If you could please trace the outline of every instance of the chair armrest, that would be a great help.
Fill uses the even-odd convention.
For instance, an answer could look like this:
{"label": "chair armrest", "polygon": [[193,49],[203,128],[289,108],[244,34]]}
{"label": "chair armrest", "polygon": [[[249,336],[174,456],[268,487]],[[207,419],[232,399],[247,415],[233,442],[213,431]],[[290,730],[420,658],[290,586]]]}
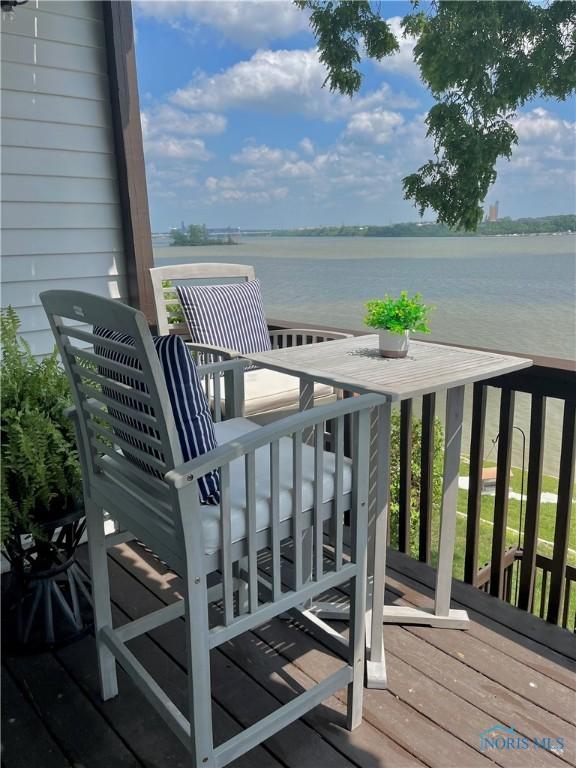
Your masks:
{"label": "chair armrest", "polygon": [[[278,346],[278,340],[285,342],[289,339],[300,336],[303,338],[303,345],[308,343],[307,338],[311,338],[313,343],[325,342],[342,339],[351,338],[352,334],[334,331],[330,331],[314,329],[310,329],[290,328],[291,329],[269,330],[269,336],[274,349]],[[286,345],[284,342],[282,346]]]}
{"label": "chair armrest", "polygon": [[231,349],[219,347],[214,345],[203,344],[187,341],[186,344],[187,348],[192,352],[199,353],[205,355],[212,355],[223,360],[232,360],[241,357],[240,353]]}
{"label": "chair armrest", "polygon": [[228,371],[242,372],[247,367],[251,365],[250,361],[244,358],[228,359],[211,363],[202,364],[197,366],[197,372],[199,377],[207,376],[208,375],[212,376],[226,373]]}
{"label": "chair armrest", "polygon": [[183,488],[208,472],[227,464],[274,441],[330,420],[383,405],[389,400],[385,395],[367,394],[353,398],[349,398],[294,414],[245,434],[173,469],[165,475],[165,480],[175,488]]}

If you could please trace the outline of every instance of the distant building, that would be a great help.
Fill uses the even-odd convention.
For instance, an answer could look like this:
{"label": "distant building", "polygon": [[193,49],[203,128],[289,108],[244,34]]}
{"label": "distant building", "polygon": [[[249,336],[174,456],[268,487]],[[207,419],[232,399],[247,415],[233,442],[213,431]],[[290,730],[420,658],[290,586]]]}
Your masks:
{"label": "distant building", "polygon": [[181,221],[180,230],[182,232],[186,232],[186,227],[184,221]]}
{"label": "distant building", "polygon": [[489,206],[489,212],[487,218],[488,222],[494,222],[498,220],[499,216],[499,201],[497,201]]}

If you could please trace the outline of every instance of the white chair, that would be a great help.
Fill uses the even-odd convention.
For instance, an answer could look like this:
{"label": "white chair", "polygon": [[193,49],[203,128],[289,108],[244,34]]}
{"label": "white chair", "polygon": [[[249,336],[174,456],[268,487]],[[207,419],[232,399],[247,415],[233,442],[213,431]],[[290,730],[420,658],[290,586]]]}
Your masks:
{"label": "white chair", "polygon": [[[194,768],[214,768],[226,765],[302,715],[344,686],[348,686],[348,726],[351,730],[361,722],[364,669],[369,430],[371,409],[384,401],[378,396],[366,395],[307,410],[263,427],[239,417],[216,424],[219,446],[183,464],[176,417],[164,372],[143,313],[120,303],[80,292],[50,291],[41,295],[72,389],[83,476],[95,618],[95,633],[102,695],[105,700],[118,695],[116,665],[118,661],[189,751]],[[211,707],[210,650],[274,617],[307,603],[318,594],[349,582],[352,598],[348,660],[339,671],[218,747],[213,745]],[[181,575],[185,586],[183,600],[117,628],[113,627],[103,523],[104,509]],[[177,708],[125,644],[130,640],[180,616],[185,618],[188,670],[188,718]],[[198,480],[214,469],[220,473],[220,504],[201,505]],[[243,361],[228,361],[210,365],[199,374],[223,374],[228,389],[243,372]],[[355,448],[353,461],[343,457],[343,419],[352,413]],[[352,528],[352,545],[349,558],[342,551],[344,516],[348,511]],[[335,454],[325,451],[323,435],[328,420],[335,431]],[[94,334],[95,325],[126,334],[133,343]],[[259,580],[258,559],[264,552],[272,567],[265,583]],[[292,571],[281,557],[281,543],[292,540]],[[324,546],[324,529],[336,530],[334,551]],[[235,591],[247,585],[247,610],[235,601]],[[221,599],[222,607],[209,621],[209,603]],[[314,443],[307,446],[301,436],[312,428]],[[236,578],[238,562],[246,558],[246,572]],[[217,584],[207,588],[208,574]]]}
{"label": "white chair", "polygon": [[[150,269],[156,309],[158,334],[179,333],[189,336],[188,329],[173,285],[190,281],[215,281],[247,281],[255,279],[254,267],[238,264],[205,263],[197,264],[171,265]],[[301,395],[299,380],[292,376],[267,369],[247,370],[244,381],[244,415],[249,416],[265,416],[296,409]],[[348,334],[318,330],[293,328],[295,329],[269,330],[272,348],[330,341],[348,337]],[[240,356],[236,350],[191,342],[188,346],[204,360],[228,360]],[[318,405],[335,399],[333,387],[318,383],[314,386],[314,400]],[[222,402],[224,409],[226,401],[223,396]]]}

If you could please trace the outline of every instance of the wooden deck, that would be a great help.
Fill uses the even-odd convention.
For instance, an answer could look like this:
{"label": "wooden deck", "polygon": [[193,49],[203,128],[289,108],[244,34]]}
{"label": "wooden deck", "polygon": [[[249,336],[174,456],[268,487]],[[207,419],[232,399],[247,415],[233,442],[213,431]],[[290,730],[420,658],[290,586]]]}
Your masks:
{"label": "wooden deck", "polygon": [[[420,766],[443,768],[487,768],[491,765],[554,768],[574,764],[576,751],[576,644],[571,634],[525,614],[466,585],[454,583],[453,607],[467,607],[473,623],[469,631],[390,626],[385,631],[389,680],[388,691],[366,691],[363,725],[351,734],[344,729],[344,694],[334,697],[233,764],[237,768],[366,768]],[[2,768],[112,768],[123,766],[166,768],[191,766],[187,753],[125,675],[120,671],[120,696],[105,704],[99,699],[93,639],[88,637],[64,649],[38,656],[4,659],[2,685]],[[315,640],[291,622],[275,620],[212,653],[212,673],[215,737],[218,742],[246,727],[325,675],[339,662]],[[179,598],[179,579],[137,544],[117,546],[111,553],[110,565],[116,622],[122,623]],[[131,642],[135,652],[180,707],[185,710],[184,634],[181,619]],[[389,559],[387,600],[420,607],[431,605],[432,569],[393,552]],[[480,749],[480,733],[496,725],[511,727],[527,739],[563,738],[566,745],[563,755],[536,748],[531,740],[527,749]],[[81,548],[78,560],[86,566],[86,551]]]}

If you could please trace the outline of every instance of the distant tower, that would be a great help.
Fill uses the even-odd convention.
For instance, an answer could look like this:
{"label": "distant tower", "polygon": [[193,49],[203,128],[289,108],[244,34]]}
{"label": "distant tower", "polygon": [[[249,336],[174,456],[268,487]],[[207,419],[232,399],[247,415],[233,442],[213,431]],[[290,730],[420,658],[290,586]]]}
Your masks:
{"label": "distant tower", "polygon": [[186,227],[184,221],[181,221],[180,229],[183,233],[184,232],[186,231]]}
{"label": "distant tower", "polygon": [[499,210],[499,201],[496,201],[496,203],[491,205],[490,204],[489,211],[488,219],[490,222],[494,222],[498,220]]}

